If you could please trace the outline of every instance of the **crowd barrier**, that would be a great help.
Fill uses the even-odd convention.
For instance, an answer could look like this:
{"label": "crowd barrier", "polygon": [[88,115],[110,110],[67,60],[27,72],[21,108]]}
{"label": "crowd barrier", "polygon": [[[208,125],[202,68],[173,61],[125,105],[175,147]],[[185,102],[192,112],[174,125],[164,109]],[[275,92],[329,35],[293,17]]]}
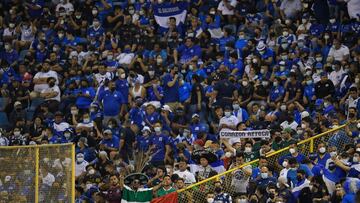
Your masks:
{"label": "crowd barrier", "polygon": [[[236,189],[234,184],[236,184],[233,180],[234,176],[244,176],[243,168],[251,166],[252,167],[257,167],[258,165],[259,159],[255,159],[242,165],[228,170],[222,173],[207,179],[203,180],[176,191],[178,192],[179,203],[185,203],[194,202],[199,203],[206,202],[206,194],[210,192],[214,192],[214,182],[219,180],[222,181],[223,191],[229,194],[233,197],[237,195]],[[338,127],[317,135],[304,140],[297,143],[298,151],[303,154],[307,155],[316,151],[316,148],[319,143],[323,142],[327,144],[330,139],[334,141],[339,150],[343,148],[346,143],[346,139],[333,139],[340,133],[344,133],[344,128],[349,124],[345,124]],[[281,166],[277,163],[279,158],[289,153],[289,147],[285,147],[277,151],[270,153],[266,155],[268,163],[268,166],[272,167],[277,173],[281,170]]]}
{"label": "crowd barrier", "polygon": [[56,202],[71,203],[75,203],[75,145],[71,144],[28,145],[26,146],[0,146],[0,202],[9,202],[24,203],[29,202],[40,203],[44,202],[49,203]]}

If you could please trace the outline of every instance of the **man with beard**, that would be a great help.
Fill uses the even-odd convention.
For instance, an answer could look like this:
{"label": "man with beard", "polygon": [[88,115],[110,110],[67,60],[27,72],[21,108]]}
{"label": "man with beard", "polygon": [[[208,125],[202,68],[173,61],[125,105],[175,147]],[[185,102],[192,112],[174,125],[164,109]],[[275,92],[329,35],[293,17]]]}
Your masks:
{"label": "man with beard", "polygon": [[116,90],[116,85],[114,81],[110,81],[108,85],[109,89],[101,93],[98,100],[102,104],[103,108],[104,116],[103,123],[104,125],[110,120],[108,119],[114,118],[119,124],[120,122],[119,118],[118,116],[120,112],[123,103],[125,103],[124,97],[120,92]]}

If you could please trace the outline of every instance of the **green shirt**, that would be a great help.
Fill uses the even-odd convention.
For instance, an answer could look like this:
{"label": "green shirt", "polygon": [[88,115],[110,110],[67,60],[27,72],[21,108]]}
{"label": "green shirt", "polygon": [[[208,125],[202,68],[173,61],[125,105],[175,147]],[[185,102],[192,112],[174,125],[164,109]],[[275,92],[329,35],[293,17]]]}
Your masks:
{"label": "green shirt", "polygon": [[160,197],[176,191],[173,187],[169,187],[171,188],[169,190],[165,190],[164,187],[162,187],[157,191],[156,195],[157,193],[157,197]]}

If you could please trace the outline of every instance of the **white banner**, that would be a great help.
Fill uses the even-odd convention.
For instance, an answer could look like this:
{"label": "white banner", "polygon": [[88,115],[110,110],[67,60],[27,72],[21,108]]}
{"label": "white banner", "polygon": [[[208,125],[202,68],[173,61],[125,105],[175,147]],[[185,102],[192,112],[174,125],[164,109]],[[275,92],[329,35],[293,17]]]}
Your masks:
{"label": "white banner", "polygon": [[250,131],[224,131],[220,132],[220,138],[270,138],[270,131],[268,130],[252,130]]}

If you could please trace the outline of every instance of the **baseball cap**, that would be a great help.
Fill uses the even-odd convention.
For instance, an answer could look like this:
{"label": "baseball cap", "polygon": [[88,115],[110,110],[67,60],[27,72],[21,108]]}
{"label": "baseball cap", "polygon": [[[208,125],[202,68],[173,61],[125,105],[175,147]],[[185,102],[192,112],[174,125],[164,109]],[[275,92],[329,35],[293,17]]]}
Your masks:
{"label": "baseball cap", "polygon": [[199,114],[195,113],[192,115],[192,118],[196,117],[200,117]]}
{"label": "baseball cap", "polygon": [[256,48],[258,51],[262,51],[265,50],[266,46],[263,41],[260,41],[257,46]]}
{"label": "baseball cap", "polygon": [[20,103],[22,102],[17,101],[14,103],[14,107],[19,106],[23,105]]}
{"label": "baseball cap", "polygon": [[317,62],[315,66],[316,68],[317,69],[322,69],[323,65],[323,64],[319,62],[318,63]]}
{"label": "baseball cap", "polygon": [[142,132],[147,131],[151,132],[150,128],[148,126],[144,126],[142,130]]}
{"label": "baseball cap", "polygon": [[310,116],[309,112],[305,111],[301,112],[301,119],[306,118],[306,117]]}
{"label": "baseball cap", "polygon": [[165,105],[162,107],[162,111],[163,110],[167,111],[172,112],[171,108],[169,107],[171,106]]}

